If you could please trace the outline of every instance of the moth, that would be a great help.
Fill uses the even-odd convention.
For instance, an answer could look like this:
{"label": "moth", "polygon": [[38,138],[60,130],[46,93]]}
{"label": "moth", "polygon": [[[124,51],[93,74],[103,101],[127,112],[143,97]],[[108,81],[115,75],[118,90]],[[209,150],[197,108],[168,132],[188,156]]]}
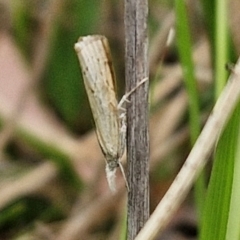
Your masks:
{"label": "moth", "polygon": [[106,160],[106,174],[108,183],[110,188],[113,192],[116,191],[115,182],[116,171],[117,167],[120,167],[128,189],[128,185],[123,167],[120,161],[125,149],[126,127],[126,111],[123,107],[123,104],[128,101],[129,95],[136,90],[139,85],[140,85],[147,80],[144,79],[131,91],[123,96],[120,102],[118,103],[116,95],[116,86],[115,77],[113,69],[109,45],[106,37],[99,35],[90,35],[88,36],[80,37],[74,47],[78,57],[82,71],[84,83],[86,90],[96,128],[96,133],[98,141]]}

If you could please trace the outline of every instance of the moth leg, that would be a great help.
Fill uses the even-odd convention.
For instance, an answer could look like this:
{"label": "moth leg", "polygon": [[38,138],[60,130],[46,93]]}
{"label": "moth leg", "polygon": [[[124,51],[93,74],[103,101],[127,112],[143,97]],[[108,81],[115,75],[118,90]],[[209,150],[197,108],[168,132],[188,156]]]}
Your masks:
{"label": "moth leg", "polygon": [[125,149],[126,137],[127,126],[126,125],[126,108],[124,107],[123,106],[124,103],[129,102],[128,98],[136,89],[148,80],[148,78],[144,78],[143,80],[138,83],[136,87],[135,87],[129,92],[124,95],[120,101],[118,105],[119,116],[120,126],[120,135],[121,133],[120,141],[118,149],[120,159],[123,154]]}
{"label": "moth leg", "polygon": [[[119,117],[120,125],[120,136],[118,150],[118,155],[120,159],[123,155],[126,145],[126,133],[127,129],[126,120],[126,110],[122,112]],[[121,172],[125,182],[126,187],[129,193],[129,187],[125,172],[123,166],[121,162],[119,160],[118,164],[120,168]]]}
{"label": "moth leg", "polygon": [[126,187],[129,193],[130,189],[129,191],[129,186],[125,172],[123,166],[119,160],[119,166],[124,179]]}
{"label": "moth leg", "polygon": [[[136,89],[148,80],[148,78],[144,78],[143,80],[138,83],[136,87],[135,87],[129,92],[124,95],[120,101],[118,105],[119,116],[120,128],[120,137],[118,149],[118,154],[119,158],[121,158],[124,152],[126,143],[126,133],[127,129],[126,120],[126,109],[127,108],[123,107],[123,103],[130,102],[128,98]],[[123,166],[119,160],[118,163],[123,176],[128,192],[129,190],[129,185],[126,176]]]}
{"label": "moth leg", "polygon": [[126,122],[126,112],[122,112],[119,117],[120,127],[120,134],[118,150],[118,156],[120,159],[123,155],[125,150],[126,144],[126,133],[127,129]]}
{"label": "moth leg", "polygon": [[124,94],[122,98],[118,104],[118,109],[121,110],[125,110],[126,112],[125,108],[122,107],[125,102],[129,102],[129,99],[128,99],[131,94],[136,91],[136,89],[148,80],[148,77],[145,78],[138,83],[137,84],[133,89],[128,92],[129,93]]}

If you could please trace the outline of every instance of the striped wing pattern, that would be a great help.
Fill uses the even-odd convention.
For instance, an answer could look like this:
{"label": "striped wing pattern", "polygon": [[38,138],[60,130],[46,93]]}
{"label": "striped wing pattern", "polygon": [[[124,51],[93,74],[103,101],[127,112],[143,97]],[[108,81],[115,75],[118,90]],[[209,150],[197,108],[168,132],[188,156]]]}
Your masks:
{"label": "striped wing pattern", "polygon": [[100,146],[106,158],[106,161],[115,168],[118,164],[119,154],[120,138],[120,126],[115,87],[115,80],[107,38],[103,37],[105,36],[96,35],[79,38],[78,42],[74,45],[81,65],[84,82],[93,116],[95,122],[96,130]]}

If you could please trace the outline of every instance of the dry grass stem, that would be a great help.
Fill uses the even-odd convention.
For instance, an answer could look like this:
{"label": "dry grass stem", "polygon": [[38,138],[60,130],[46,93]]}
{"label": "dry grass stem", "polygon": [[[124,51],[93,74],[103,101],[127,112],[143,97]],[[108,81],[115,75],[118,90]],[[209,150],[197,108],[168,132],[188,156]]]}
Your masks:
{"label": "dry grass stem", "polygon": [[143,229],[140,232],[136,239],[137,240],[151,240],[155,238],[159,232],[161,232],[169,221],[173,214],[180,205],[186,196],[199,172],[200,172],[205,164],[225,125],[236,105],[239,99],[240,93],[240,59],[239,59],[227,84],[219,98],[205,126],[188,157],[182,168],[176,177],[173,183],[153,213]]}

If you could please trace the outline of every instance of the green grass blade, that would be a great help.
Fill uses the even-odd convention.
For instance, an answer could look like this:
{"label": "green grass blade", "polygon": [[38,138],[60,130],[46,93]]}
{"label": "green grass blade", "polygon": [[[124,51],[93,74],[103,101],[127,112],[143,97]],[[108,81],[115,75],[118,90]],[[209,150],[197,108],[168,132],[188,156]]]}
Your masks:
{"label": "green grass blade", "polygon": [[[232,192],[234,179],[234,172],[235,164],[239,155],[238,147],[239,139],[240,106],[238,106],[229,122],[220,139],[216,150],[213,169],[212,170],[208,191],[204,213],[203,217],[203,221],[202,228],[200,234],[200,240],[204,240],[208,239],[215,240],[221,240],[226,239],[227,227],[231,221],[229,211],[232,206],[238,213],[240,210],[238,206],[238,211],[234,205],[231,206],[231,194],[237,194]],[[232,230],[229,230],[229,236]],[[237,238],[229,238],[234,240]],[[238,197],[238,204],[240,199]],[[238,169],[236,172],[240,170]]]}
{"label": "green grass blade", "polygon": [[[200,118],[199,101],[199,97],[196,80],[194,74],[194,66],[192,58],[192,47],[189,24],[188,22],[186,9],[185,2],[181,0],[175,0],[176,20],[176,28],[177,34],[176,35],[179,56],[183,71],[183,75],[185,84],[187,90],[189,106],[190,133],[190,137],[192,146],[193,146],[200,132]],[[199,217],[201,217],[200,214],[202,211],[204,203],[205,186],[204,175],[202,174],[198,179],[195,185],[195,194],[196,204],[198,209]]]}
{"label": "green grass blade", "polygon": [[215,54],[215,32],[216,32],[215,28],[216,16],[215,18],[216,13],[215,8],[215,1],[203,0],[201,2],[203,10],[204,21],[208,35],[209,41],[210,42],[212,59]]}
{"label": "green grass blade", "polygon": [[227,72],[225,68],[226,63],[228,62],[229,56],[229,51],[228,30],[227,26],[228,6],[228,1],[224,0],[220,1],[216,1],[216,25],[215,32],[216,30],[215,37],[215,71],[216,69],[215,76],[216,81],[215,84],[215,96],[218,97],[226,82],[227,76]]}
{"label": "green grass blade", "polygon": [[190,32],[189,25],[187,17],[187,13],[184,1],[180,0],[175,0],[176,20],[176,25],[177,37],[176,35],[179,56],[183,71],[184,79],[188,95],[189,101],[189,108],[190,128],[191,140],[192,146],[197,138],[200,132],[199,103],[199,95],[197,89],[197,85],[194,74],[194,66],[192,58],[192,46]]}
{"label": "green grass blade", "polygon": [[239,206],[240,198],[240,190],[239,192],[240,186],[240,147],[239,149],[240,143],[240,138],[239,121],[240,119],[237,119],[238,129],[235,130],[238,131],[238,136],[236,137],[235,150],[235,155],[234,164],[233,175],[232,188],[230,204],[229,215],[227,227],[226,239],[240,239],[240,210]]}

